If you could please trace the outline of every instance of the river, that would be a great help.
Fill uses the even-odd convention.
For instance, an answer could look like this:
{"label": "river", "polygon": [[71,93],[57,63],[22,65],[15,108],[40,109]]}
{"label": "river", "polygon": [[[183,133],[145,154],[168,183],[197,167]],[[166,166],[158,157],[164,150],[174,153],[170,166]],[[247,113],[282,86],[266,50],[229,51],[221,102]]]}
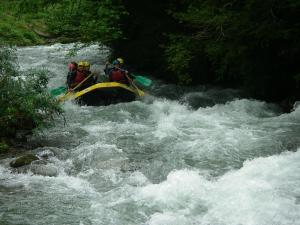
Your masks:
{"label": "river", "polygon": [[[9,163],[12,159],[1,159],[0,164],[0,224],[7,225],[91,225],[199,225],[300,225],[300,108],[288,114],[282,114],[276,105],[260,101],[243,98],[239,91],[202,86],[189,88],[165,84],[155,79],[153,87],[147,91],[148,95],[145,100],[100,107],[80,106],[71,102],[64,103],[65,119],[57,118],[53,127],[36,132],[30,141],[44,146],[31,151],[40,156],[47,156],[47,164],[34,164],[24,172],[10,170]],[[65,83],[68,62],[82,59],[91,61],[93,71],[102,72],[108,52],[105,48],[101,50],[95,45],[82,48],[76,56],[66,57],[73,44],[57,44],[49,46],[41,46],[18,48],[18,56],[21,69],[38,68],[47,68],[50,72],[49,89]]]}

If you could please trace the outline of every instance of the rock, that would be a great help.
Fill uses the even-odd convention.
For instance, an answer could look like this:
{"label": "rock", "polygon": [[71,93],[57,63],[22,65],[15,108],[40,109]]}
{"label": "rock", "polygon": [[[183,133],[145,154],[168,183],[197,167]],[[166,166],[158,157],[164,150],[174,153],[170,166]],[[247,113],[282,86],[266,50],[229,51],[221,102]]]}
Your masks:
{"label": "rock", "polygon": [[49,163],[49,161],[37,158],[40,160],[37,160],[33,161],[29,164],[28,164],[18,167],[13,168],[12,171],[15,173],[30,173],[30,172],[36,175],[39,175],[53,177],[57,176],[59,172],[59,170],[53,163]]}
{"label": "rock", "polygon": [[35,161],[37,162],[33,162],[30,166],[30,169],[32,173],[38,175],[54,177],[58,175],[59,172],[57,167],[54,167],[56,166],[52,164],[48,164],[44,161]]}
{"label": "rock", "polygon": [[293,106],[293,111],[297,109],[296,108],[300,107],[300,101],[296,101]]}
{"label": "rock", "polygon": [[46,150],[43,150],[37,153],[38,156],[43,159],[48,159],[52,157],[54,157],[54,153],[50,150],[48,149],[44,149]]}
{"label": "rock", "polygon": [[36,156],[32,154],[28,154],[23,156],[22,156],[10,162],[10,166],[14,168],[17,168],[22,166],[32,164],[30,163],[36,160],[38,160],[40,159]]}

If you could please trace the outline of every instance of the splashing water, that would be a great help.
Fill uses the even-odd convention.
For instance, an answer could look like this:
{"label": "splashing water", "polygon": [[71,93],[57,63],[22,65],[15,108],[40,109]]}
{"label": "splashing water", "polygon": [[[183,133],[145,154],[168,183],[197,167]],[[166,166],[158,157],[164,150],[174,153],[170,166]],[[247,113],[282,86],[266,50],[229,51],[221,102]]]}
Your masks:
{"label": "splashing water", "polygon": [[[276,106],[259,101],[240,98],[236,90],[209,89],[202,87],[190,89],[163,84],[155,81],[156,85],[149,91],[153,96],[141,101],[98,107],[79,106],[69,101],[63,105],[67,122],[64,124],[62,119],[58,119],[53,127],[39,132],[33,136],[32,141],[43,144],[44,148],[37,148],[33,152],[40,155],[48,155],[47,165],[33,165],[27,170],[17,174],[9,168],[9,159],[0,160],[0,224],[69,224],[122,225],[126,224],[177,225],[293,225],[300,224],[300,108],[289,114],[279,114]],[[68,61],[83,59],[92,62],[92,70],[102,71],[108,50],[99,51],[96,45],[83,48],[73,59],[64,57],[72,45],[55,44],[57,45],[20,48],[18,52],[21,69],[27,69],[31,67],[44,67],[52,72],[49,89],[61,85],[65,82]],[[161,96],[173,96],[170,100]]]}

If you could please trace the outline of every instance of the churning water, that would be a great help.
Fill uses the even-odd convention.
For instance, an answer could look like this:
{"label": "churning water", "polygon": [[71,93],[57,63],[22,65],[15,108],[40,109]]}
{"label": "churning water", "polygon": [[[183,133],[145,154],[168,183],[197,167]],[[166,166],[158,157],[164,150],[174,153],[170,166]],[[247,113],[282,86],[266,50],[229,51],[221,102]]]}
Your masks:
{"label": "churning water", "polygon": [[[0,160],[0,224],[13,225],[72,224],[85,225],[132,225],[136,224],[167,225],[300,225],[300,108],[290,114],[280,114],[276,106],[259,101],[240,98],[238,91],[201,87],[190,89],[164,84],[156,81],[145,100],[100,107],[80,106],[70,102],[64,104],[66,124],[62,118],[58,118],[54,126],[34,134],[32,141],[47,147],[34,149],[34,153],[47,158],[44,163],[36,163],[23,172],[12,171],[8,166],[11,159]],[[102,71],[108,50],[99,50],[96,45],[81,49],[76,56],[69,58],[65,57],[72,45],[57,45],[20,48],[18,52],[21,69],[27,69],[33,67],[44,67],[51,71],[49,88],[62,85],[65,81],[68,61],[82,59],[89,60],[93,65],[91,70]]]}

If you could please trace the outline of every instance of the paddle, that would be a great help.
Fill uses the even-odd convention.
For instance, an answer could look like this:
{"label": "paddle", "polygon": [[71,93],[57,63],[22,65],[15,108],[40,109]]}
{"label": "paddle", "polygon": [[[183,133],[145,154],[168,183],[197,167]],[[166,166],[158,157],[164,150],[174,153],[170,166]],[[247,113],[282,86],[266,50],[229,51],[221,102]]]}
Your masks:
{"label": "paddle", "polygon": [[152,80],[149,79],[143,76],[135,74],[129,74],[135,78],[133,79],[141,85],[146,86],[144,87],[148,87],[152,84]]}
{"label": "paddle", "polygon": [[142,97],[144,94],[144,92],[140,90],[128,76],[126,73],[125,75],[133,87],[137,90],[137,95],[138,93],[139,97]]}
{"label": "paddle", "polygon": [[60,87],[53,89],[50,91],[50,94],[55,97],[56,96],[60,95],[66,92],[67,90],[68,89],[64,86],[60,86]]}
{"label": "paddle", "polygon": [[93,73],[92,73],[87,77],[85,79],[72,89],[72,91],[70,91],[64,95],[59,98],[59,101],[65,101],[69,96],[73,94],[74,91],[78,88],[87,80],[92,76],[95,74]]}

